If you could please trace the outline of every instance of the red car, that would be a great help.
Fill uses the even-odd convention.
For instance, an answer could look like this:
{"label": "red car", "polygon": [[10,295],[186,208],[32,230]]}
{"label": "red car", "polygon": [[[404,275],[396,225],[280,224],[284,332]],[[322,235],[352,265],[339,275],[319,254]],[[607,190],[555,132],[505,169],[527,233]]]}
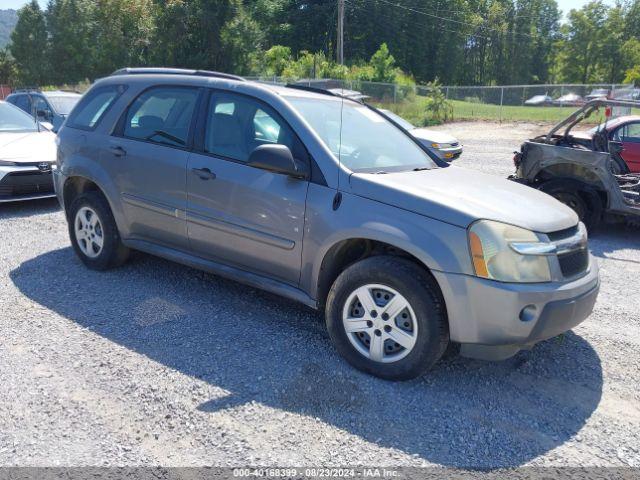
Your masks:
{"label": "red car", "polygon": [[590,148],[597,150],[605,150],[608,141],[618,142],[622,143],[623,149],[621,155],[631,173],[640,173],[640,116],[629,115],[612,119],[586,132],[573,133],[574,140],[583,139],[591,143]]}

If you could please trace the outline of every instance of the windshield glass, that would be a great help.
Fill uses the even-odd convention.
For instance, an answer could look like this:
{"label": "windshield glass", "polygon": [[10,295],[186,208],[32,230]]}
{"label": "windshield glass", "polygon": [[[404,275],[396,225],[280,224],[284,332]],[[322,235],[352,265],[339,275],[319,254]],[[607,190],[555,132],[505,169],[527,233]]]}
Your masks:
{"label": "windshield glass", "polygon": [[323,99],[307,97],[291,97],[287,99],[310,125],[343,165],[355,172],[366,172],[377,173],[410,170],[415,168],[426,169],[437,168],[436,164],[412,139],[381,115],[365,106],[348,100],[344,100],[341,123],[340,113],[342,100],[338,98]]}
{"label": "windshield glass", "polygon": [[63,115],[68,115],[81,97],[79,96],[52,96],[48,95],[47,98],[57,113]]}
{"label": "windshield glass", "polygon": [[406,130],[412,130],[416,128],[415,126],[403,118],[396,114],[388,110],[381,110],[384,114],[399,125]]}
{"label": "windshield glass", "polygon": [[38,127],[33,118],[18,108],[12,105],[2,102],[4,103],[0,103],[0,132],[33,132],[38,131]]}

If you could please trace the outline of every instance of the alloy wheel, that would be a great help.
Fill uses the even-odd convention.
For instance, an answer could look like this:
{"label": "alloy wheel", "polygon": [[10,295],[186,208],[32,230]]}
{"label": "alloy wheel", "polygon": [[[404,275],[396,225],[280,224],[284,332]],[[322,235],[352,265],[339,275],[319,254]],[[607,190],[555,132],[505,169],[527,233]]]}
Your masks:
{"label": "alloy wheel", "polygon": [[92,258],[98,257],[102,251],[104,243],[104,233],[102,224],[98,215],[91,207],[81,207],[76,214],[74,222],[74,230],[77,243],[80,249],[87,257]]}

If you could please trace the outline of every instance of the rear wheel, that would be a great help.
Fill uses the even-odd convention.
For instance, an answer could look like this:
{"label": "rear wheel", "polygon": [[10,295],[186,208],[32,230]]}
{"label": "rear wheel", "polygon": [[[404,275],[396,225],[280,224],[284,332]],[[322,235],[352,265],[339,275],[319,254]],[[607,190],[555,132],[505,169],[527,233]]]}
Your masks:
{"label": "rear wheel", "polygon": [[426,372],[444,353],[449,341],[448,326],[442,296],[435,281],[427,271],[407,259],[385,256],[378,256],[365,259],[347,268],[337,279],[331,289],[327,300],[326,323],[331,338],[340,354],[353,366],[365,372],[385,379],[400,380],[414,378]]}
{"label": "rear wheel", "polygon": [[544,183],[540,186],[540,190],[552,196],[574,210],[582,222],[586,225],[588,229],[593,229],[599,224],[602,217],[603,209],[602,201],[597,192],[585,185],[570,180],[558,179],[554,179]]}
{"label": "rear wheel", "polygon": [[116,224],[107,201],[100,193],[92,191],[80,195],[73,201],[69,210],[69,233],[72,245],[76,253],[86,266],[95,270],[104,270],[119,266],[127,260],[130,250],[122,244]]}

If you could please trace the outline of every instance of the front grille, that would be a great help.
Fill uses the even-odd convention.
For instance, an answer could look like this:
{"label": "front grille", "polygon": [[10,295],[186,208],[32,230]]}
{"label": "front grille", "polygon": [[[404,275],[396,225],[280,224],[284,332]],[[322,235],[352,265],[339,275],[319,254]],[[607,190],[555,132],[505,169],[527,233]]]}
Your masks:
{"label": "front grille", "polygon": [[459,142],[455,142],[450,144],[452,148],[453,147],[457,147],[459,146]]}
{"label": "front grille", "polygon": [[10,197],[30,195],[49,194],[54,192],[52,172],[41,173],[43,172],[12,172],[3,177],[0,181],[0,197]]}
{"label": "front grille", "polygon": [[589,257],[589,253],[587,249],[582,249],[564,254],[558,255],[559,264],[563,276],[567,278],[576,276],[586,271],[588,267]]}
{"label": "front grille", "polygon": [[551,241],[557,241],[569,238],[576,234],[578,230],[578,225],[566,229],[554,232],[548,233],[548,236]]}

